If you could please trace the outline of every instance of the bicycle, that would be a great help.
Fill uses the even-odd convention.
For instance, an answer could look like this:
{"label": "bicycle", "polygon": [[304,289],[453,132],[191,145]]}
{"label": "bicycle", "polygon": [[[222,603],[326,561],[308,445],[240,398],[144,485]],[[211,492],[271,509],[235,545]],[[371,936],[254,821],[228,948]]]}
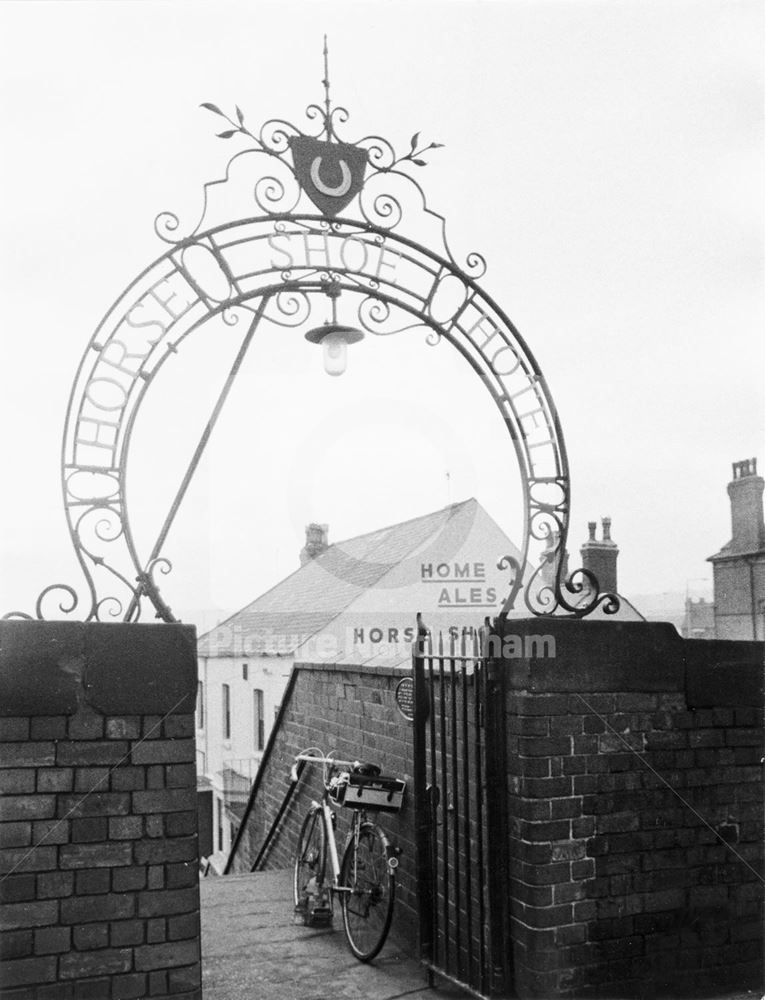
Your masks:
{"label": "bicycle", "polygon": [[[390,929],[395,897],[395,877],[400,849],[392,844],[383,830],[368,817],[368,812],[396,812],[401,808],[405,787],[404,780],[382,776],[378,765],[338,760],[330,753],[326,756],[315,747],[296,754],[290,777],[295,785],[299,779],[298,762],[323,764],[323,791],[321,802],[313,801],[301,827],[295,860],[293,884],[295,911],[306,925],[328,924],[332,920],[334,896],[339,896],[346,939],[354,956],[362,962],[371,961],[381,950]],[[333,805],[352,809],[351,826],[340,863],[335,835],[336,815]]]}

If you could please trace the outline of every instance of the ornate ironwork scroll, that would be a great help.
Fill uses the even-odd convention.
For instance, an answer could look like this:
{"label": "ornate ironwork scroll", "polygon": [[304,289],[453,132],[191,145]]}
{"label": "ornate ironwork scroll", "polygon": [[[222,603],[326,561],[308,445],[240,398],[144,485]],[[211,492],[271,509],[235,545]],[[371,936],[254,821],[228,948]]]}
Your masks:
{"label": "ornate ironwork scroll", "polygon": [[[129,285],[99,324],[83,356],[71,392],[63,443],[62,486],[70,533],[89,591],[88,620],[136,620],[146,599],[164,621],[174,620],[157,580],[172,568],[161,553],[173,520],[248,347],[261,321],[299,327],[324,308],[327,288],[340,289],[345,317],[375,336],[423,334],[431,346],[446,341],[460,353],[488,390],[508,431],[523,487],[525,505],[521,559],[506,558],[500,565],[513,571],[502,614],[513,609],[522,591],[526,609],[535,614],[584,616],[597,607],[610,614],[619,607],[615,594],[601,594],[593,575],[581,569],[564,580],[564,556],[570,509],[569,469],[559,418],[545,380],[532,352],[506,315],[478,283],[487,269],[484,257],[473,251],[459,262],[447,243],[445,218],[428,207],[424,191],[412,175],[440,143],[423,143],[416,132],[402,156],[382,137],[368,136],[350,143],[337,134],[350,118],[345,108],[332,107],[325,78],[325,106],[309,105],[306,114],[320,129],[311,135],[282,120],[271,121],[251,132],[239,107],[230,116],[210,102],[201,106],[226,123],[219,137],[245,143],[228,162],[224,178],[204,184],[202,212],[196,224],[184,230],[175,213],[159,214],[154,229],[169,248]],[[241,349],[171,507],[148,554],[139,552],[131,531],[126,490],[127,461],[135,418],[158,376],[190,337],[215,319],[242,327]],[[46,588],[37,603],[36,617],[45,617],[44,603],[59,591],[58,613],[74,613],[78,597],[70,586]]]}

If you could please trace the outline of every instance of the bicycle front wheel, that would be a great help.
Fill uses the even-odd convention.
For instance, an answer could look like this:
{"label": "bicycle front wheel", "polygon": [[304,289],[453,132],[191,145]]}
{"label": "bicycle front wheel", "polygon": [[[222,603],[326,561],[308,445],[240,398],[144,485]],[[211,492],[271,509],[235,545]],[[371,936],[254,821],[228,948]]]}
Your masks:
{"label": "bicycle front wheel", "polygon": [[295,906],[305,908],[308,912],[317,899],[324,883],[326,856],[325,834],[322,814],[320,808],[313,808],[305,817],[300,833],[295,861],[293,885]]}
{"label": "bicycle front wheel", "polygon": [[389,866],[386,845],[387,841],[380,828],[370,823],[363,823],[359,832],[358,845],[352,838],[347,847],[343,859],[340,876],[340,886],[351,891],[341,891],[341,898],[344,928],[350,948],[356,958],[363,962],[369,961],[377,955],[385,942],[391,923],[395,896],[395,879],[393,871]]}

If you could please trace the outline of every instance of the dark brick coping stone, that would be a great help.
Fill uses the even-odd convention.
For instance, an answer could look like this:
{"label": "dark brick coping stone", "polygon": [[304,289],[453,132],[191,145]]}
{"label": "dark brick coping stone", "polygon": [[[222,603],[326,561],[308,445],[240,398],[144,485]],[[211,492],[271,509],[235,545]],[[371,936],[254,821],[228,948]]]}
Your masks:
{"label": "dark brick coping stone", "polygon": [[508,619],[498,623],[502,636],[550,636],[554,641],[554,656],[543,656],[508,660],[511,688],[535,693],[589,691],[654,692],[685,691],[689,708],[741,706],[762,707],[765,673],[765,642],[710,640],[685,640],[670,623],[618,622],[536,618],[532,619]]}
{"label": "dark brick coping stone", "polygon": [[321,671],[344,672],[358,676],[360,672],[367,675],[388,676],[400,677],[411,672],[411,665],[401,666],[366,665],[362,663],[340,662],[299,662],[294,663],[294,669],[306,671]]}
{"label": "dark brick coping stone", "polygon": [[89,623],[61,621],[0,620],[0,717],[73,715],[86,706],[104,715],[187,713],[192,711],[197,686],[196,631],[193,626],[174,624]]}

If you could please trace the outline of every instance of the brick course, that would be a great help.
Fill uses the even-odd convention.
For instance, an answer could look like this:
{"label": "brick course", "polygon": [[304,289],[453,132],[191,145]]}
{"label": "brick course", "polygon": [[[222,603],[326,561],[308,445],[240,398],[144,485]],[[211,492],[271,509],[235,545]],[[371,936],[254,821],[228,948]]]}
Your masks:
{"label": "brick course", "polygon": [[[684,642],[665,626],[622,626],[566,621],[545,623],[545,631],[556,634],[556,661],[507,661],[507,732],[518,735],[507,758],[512,869],[512,901],[526,901],[538,886],[550,886],[553,896],[540,896],[534,905],[513,906],[512,931],[516,989],[521,997],[609,997],[762,986],[762,937],[752,927],[762,927],[763,789],[759,758],[763,751],[762,644]],[[718,658],[729,663],[727,706],[716,707],[699,674]],[[640,674],[635,662],[648,648],[663,667]],[[737,761],[730,749],[745,747],[749,739],[757,754]],[[571,792],[555,774],[559,767],[573,779]],[[559,821],[570,816],[571,834],[560,836]],[[539,850],[550,845],[552,864],[546,864]],[[540,762],[548,767],[549,778],[539,777]],[[513,621],[507,630],[517,633],[524,624]],[[571,898],[570,911],[558,905]]]}
{"label": "brick course", "polygon": [[[3,930],[2,995],[25,1000],[124,1000],[147,997],[200,999],[199,911],[195,792],[194,716],[196,685],[196,660],[193,630],[183,626],[132,626],[0,621],[0,810],[0,926]],[[135,649],[151,660],[151,707],[145,689],[135,691],[132,708],[130,657]],[[69,662],[62,652],[77,649],[82,658],[82,670],[61,670]]]}
{"label": "brick course", "polygon": [[[760,761],[763,754],[762,644],[682,641],[669,625],[545,621],[545,632],[556,634],[556,660],[511,660],[504,662],[512,965],[516,992],[522,998],[639,996],[687,990],[762,989],[763,857],[763,788]],[[406,934],[415,928],[411,728],[394,707],[393,690],[400,675],[380,668],[302,664],[295,668],[231,865],[233,871],[249,871],[287,788],[287,777],[294,753],[310,745],[336,749],[339,756],[372,760],[408,781],[410,798],[401,814],[378,819],[403,849],[394,930]],[[320,797],[320,775],[308,767],[262,866],[268,868],[290,867],[301,821],[310,799]],[[720,690],[718,660],[728,670],[723,702],[716,704]],[[513,621],[506,627],[515,634],[539,624]]]}

